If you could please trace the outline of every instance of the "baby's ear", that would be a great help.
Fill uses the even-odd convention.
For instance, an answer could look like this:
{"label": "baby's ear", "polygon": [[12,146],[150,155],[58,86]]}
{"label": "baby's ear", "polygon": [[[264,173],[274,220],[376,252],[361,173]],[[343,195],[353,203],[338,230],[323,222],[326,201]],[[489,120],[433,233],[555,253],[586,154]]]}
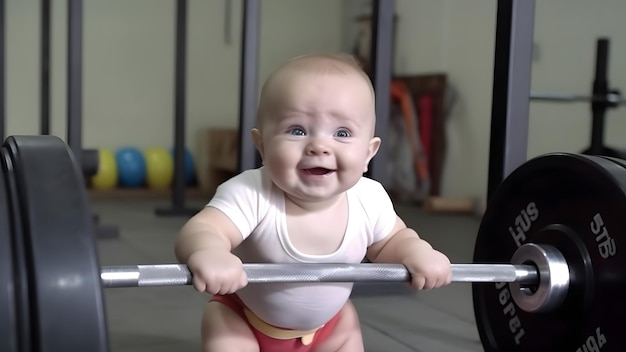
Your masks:
{"label": "baby's ear", "polygon": [[375,156],[379,149],[381,143],[381,139],[378,137],[373,137],[370,141],[368,145],[368,154],[365,163],[363,172],[367,172],[369,163],[370,163],[371,159]]}
{"label": "baby's ear", "polygon": [[262,160],[264,160],[264,151],[261,132],[257,128],[253,128],[251,131],[251,135],[255,146],[260,155]]}

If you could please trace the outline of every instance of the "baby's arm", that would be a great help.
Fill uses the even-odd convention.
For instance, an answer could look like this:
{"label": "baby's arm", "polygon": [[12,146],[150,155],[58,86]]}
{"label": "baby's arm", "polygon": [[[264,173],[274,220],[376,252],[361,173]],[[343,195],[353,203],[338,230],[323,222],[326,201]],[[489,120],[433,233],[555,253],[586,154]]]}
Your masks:
{"label": "baby's arm", "polygon": [[189,220],[180,230],[175,245],[175,253],[179,262],[187,264],[193,275],[193,285],[196,290],[213,294],[224,294],[233,293],[247,284],[247,277],[243,269],[243,265],[240,259],[231,253],[231,250],[241,243],[243,238],[240,232],[233,222],[223,213],[219,210],[210,206],[203,209]]}
{"label": "baby's arm", "polygon": [[389,263],[400,263],[406,266],[412,277],[411,285],[417,289],[427,289],[436,288],[451,283],[451,278],[450,261],[445,255],[435,249],[426,241],[420,238],[414,230],[407,228],[404,222],[397,216],[396,223],[390,235],[386,236],[383,240],[373,244],[368,248],[367,256],[372,262]]}

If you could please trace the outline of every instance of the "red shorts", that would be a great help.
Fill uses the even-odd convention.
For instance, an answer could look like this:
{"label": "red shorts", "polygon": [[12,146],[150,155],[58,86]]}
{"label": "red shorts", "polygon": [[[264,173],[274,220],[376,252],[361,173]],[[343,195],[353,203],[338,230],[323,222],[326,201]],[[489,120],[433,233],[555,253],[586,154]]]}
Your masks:
{"label": "red shorts", "polygon": [[258,341],[261,352],[303,352],[314,351],[316,347],[327,339],[337,324],[339,320],[341,312],[338,313],[314,333],[312,342],[305,345],[300,338],[278,339],[267,335],[260,331],[252,325],[245,312],[246,307],[236,294],[231,294],[227,295],[213,295],[210,301],[215,301],[224,304],[235,312],[246,322]]}

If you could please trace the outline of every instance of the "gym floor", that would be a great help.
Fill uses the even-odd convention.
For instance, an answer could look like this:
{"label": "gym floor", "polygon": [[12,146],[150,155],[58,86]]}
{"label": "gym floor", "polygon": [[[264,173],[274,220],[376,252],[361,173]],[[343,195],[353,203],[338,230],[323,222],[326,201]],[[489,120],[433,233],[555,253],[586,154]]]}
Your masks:
{"label": "gym floor", "polygon": [[[483,351],[476,328],[472,305],[471,284],[453,283],[447,287],[428,291],[410,291],[401,284],[382,287],[359,286],[355,291],[353,301],[360,315],[366,352],[390,352]],[[200,351],[200,329],[199,324],[202,308],[209,296],[194,291],[189,285],[182,287],[126,288],[105,289],[105,294],[111,352]],[[185,221],[186,217],[156,217],[155,208],[170,206],[169,200],[113,200],[93,199],[91,206],[103,225],[116,225],[119,229],[119,238],[98,238],[99,257],[101,265],[150,264],[175,263],[173,244],[176,233]],[[434,246],[448,255],[453,263],[468,263],[472,261],[473,246],[480,221],[477,217],[426,214],[416,207],[396,205],[398,212],[408,225],[414,228]],[[198,209],[203,205],[202,201],[188,200],[186,205]]]}

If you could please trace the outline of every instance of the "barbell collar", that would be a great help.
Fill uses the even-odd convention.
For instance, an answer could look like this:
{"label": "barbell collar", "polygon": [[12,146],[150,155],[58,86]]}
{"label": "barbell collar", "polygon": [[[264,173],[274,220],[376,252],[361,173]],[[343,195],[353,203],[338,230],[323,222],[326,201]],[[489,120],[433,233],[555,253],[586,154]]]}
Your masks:
{"label": "barbell collar", "polygon": [[[355,264],[266,264],[243,264],[250,283],[343,282],[406,282],[410,281],[410,275],[405,267],[400,264],[375,264],[371,263]],[[180,264],[161,264],[153,265],[108,266],[101,268],[101,279],[104,288],[136,287],[171,286],[192,285],[192,275],[187,266]],[[516,282],[529,285],[539,283],[539,275],[535,266],[531,265],[496,264],[451,264],[452,282]]]}

